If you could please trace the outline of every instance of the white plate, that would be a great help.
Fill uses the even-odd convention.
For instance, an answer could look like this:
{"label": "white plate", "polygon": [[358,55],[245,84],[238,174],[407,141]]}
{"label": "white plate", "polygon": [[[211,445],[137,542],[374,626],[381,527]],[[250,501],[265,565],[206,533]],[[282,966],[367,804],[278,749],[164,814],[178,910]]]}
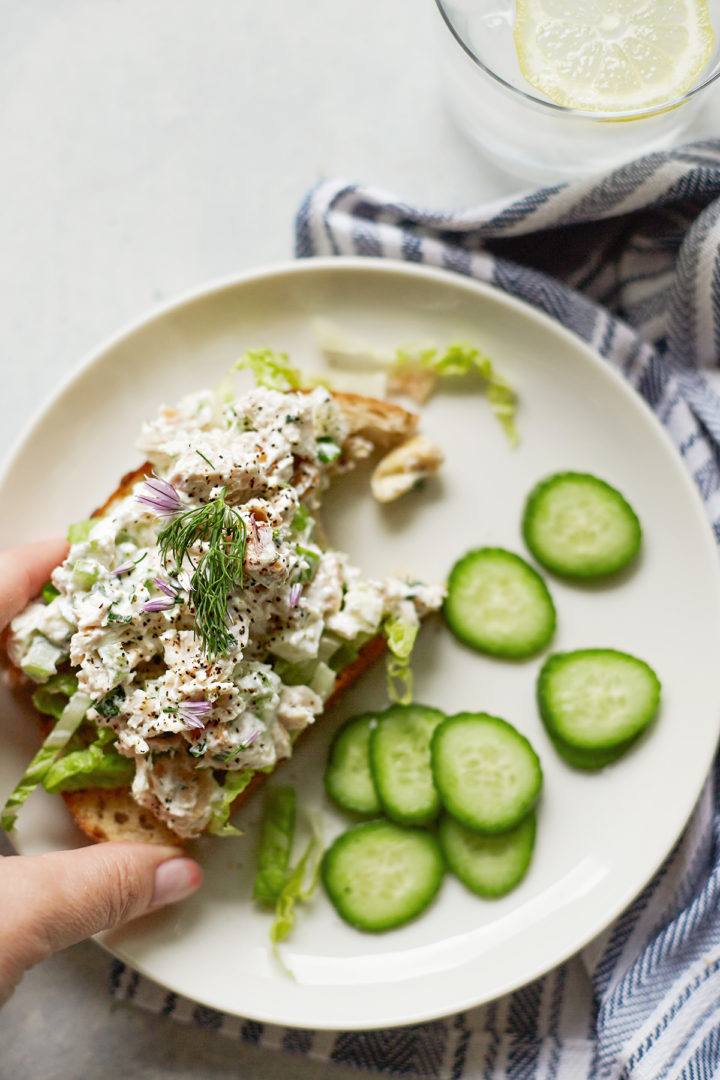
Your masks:
{"label": "white plate", "polygon": [[[575,952],[609,923],[638,893],[672,846],[690,813],[710,764],[718,731],[720,684],[717,678],[720,598],[716,550],[699,497],[664,432],[640,399],[582,343],[541,314],[493,290],[441,271],[366,259],[300,262],[243,277],[186,299],[132,328],[91,358],[34,422],[0,483],[0,545],[59,531],[104,499],[122,472],[138,462],[132,447],[138,425],[160,402],[216,381],[243,348],[264,345],[287,351],[295,361],[317,363],[309,318],[322,313],[380,344],[464,338],[483,346],[519,391],[521,446],[511,452],[481,393],[439,393],[423,412],[422,429],[442,442],[448,458],[440,480],[394,506],[374,506],[357,478],[340,486],[326,513],[331,538],[371,574],[403,568],[429,580],[443,578],[456,557],[473,545],[492,544],[523,551],[518,524],[524,497],[538,478],[559,469],[591,470],[620,487],[634,505],[646,529],[642,563],[622,583],[597,589],[549,582],[560,616],[554,649],[608,645],[640,655],[656,669],[663,683],[663,705],[658,724],[626,758],[596,776],[574,772],[557,758],[541,726],[533,700],[540,659],[518,664],[494,661],[460,648],[439,624],[424,628],[415,663],[417,699],[448,710],[481,709],[506,717],[530,737],[542,759],[546,778],[534,861],[525,882],[505,899],[483,903],[448,877],[432,910],[400,931],[367,937],[342,924],[319,889],[282,951],[294,979],[285,974],[268,947],[269,916],[253,907],[250,897],[259,799],[242,816],[247,838],[193,844],[206,869],[205,885],[197,897],[104,938],[112,952],[176,992],[229,1012],[279,1024],[320,1028],[371,1028],[419,1021],[481,1003],[532,979]],[[329,736],[341,717],[384,702],[383,671],[374,671],[333,713],[281,773],[283,782],[296,782],[301,806],[322,807],[328,839],[343,827],[345,821],[323,801],[320,778]],[[79,842],[59,802],[40,792],[19,817],[18,849],[33,852]],[[22,772],[37,738],[35,730],[4,695],[0,702],[0,797]]]}

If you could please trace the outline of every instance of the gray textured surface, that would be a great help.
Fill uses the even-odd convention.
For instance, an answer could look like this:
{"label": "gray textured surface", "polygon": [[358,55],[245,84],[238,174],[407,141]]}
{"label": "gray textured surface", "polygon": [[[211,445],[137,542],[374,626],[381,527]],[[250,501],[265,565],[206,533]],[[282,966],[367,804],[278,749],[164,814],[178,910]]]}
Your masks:
{"label": "gray textured surface", "polygon": [[[0,42],[0,145],[3,149],[0,213],[0,352],[4,387],[0,400],[0,454],[4,455],[41,400],[90,348],[158,302],[202,282],[291,256],[293,214],[306,188],[324,174],[372,182],[412,199],[452,207],[498,196],[520,186],[480,160],[445,120],[432,74],[432,0],[313,0],[265,0],[3,0]],[[0,1017],[0,1076],[21,1080],[99,1080],[109,1077],[216,1078],[346,1080],[356,1072],[258,1050],[109,1002],[106,992],[108,957],[91,943],[58,955],[28,976]],[[702,124],[710,132],[719,111],[715,105]]]}

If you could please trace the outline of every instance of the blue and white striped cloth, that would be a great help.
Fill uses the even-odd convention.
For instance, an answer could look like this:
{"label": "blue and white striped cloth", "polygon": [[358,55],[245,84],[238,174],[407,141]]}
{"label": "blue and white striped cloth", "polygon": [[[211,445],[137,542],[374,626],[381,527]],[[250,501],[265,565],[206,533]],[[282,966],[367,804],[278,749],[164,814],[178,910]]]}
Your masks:
{"label": "blue and white striped cloth", "polygon": [[[718,539],[720,531],[720,141],[707,141],[643,159],[606,175],[459,212],[436,212],[411,206],[378,189],[333,181],[323,182],[309,193],[297,217],[297,256],[348,254],[397,257],[447,268],[490,283],[542,309],[579,335],[624,375],[653,408],[670,433],[700,489]],[[431,1023],[401,1029],[358,1033],[292,1031],[228,1017],[166,993],[117,962],[111,973],[113,995],[259,1045],[403,1076],[475,1080],[698,1080],[720,1076],[720,770],[716,764],[686,832],[661,870],[624,915],[578,957],[517,992],[486,1006]]]}

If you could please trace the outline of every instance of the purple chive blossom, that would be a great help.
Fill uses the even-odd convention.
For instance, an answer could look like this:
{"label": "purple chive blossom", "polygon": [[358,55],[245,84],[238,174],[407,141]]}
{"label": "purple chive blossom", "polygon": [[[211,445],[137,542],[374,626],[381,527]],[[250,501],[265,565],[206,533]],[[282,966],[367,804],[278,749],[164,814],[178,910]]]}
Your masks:
{"label": "purple chive blossom", "polygon": [[296,583],[291,587],[289,595],[289,607],[292,609],[296,608],[300,599],[302,591],[302,587],[300,583]]}
{"label": "purple chive blossom", "polygon": [[240,754],[250,748],[260,736],[261,733],[259,729],[254,729],[246,740],[232,750],[230,754],[224,759],[226,763],[230,762]]}
{"label": "purple chive blossom", "polygon": [[250,520],[250,526],[255,546],[260,550],[261,550],[265,547],[267,538],[267,530],[261,528],[255,518],[251,515]]}
{"label": "purple chive blossom", "polygon": [[174,601],[176,595],[176,591],[170,584],[170,583],[156,576],[153,580],[156,587],[168,597],[172,597]]}
{"label": "purple chive blossom", "polygon": [[205,719],[212,709],[212,704],[206,700],[199,700],[197,701],[184,701],[178,705],[178,715],[185,724],[186,728],[193,729],[204,729],[205,725]]}
{"label": "purple chive blossom", "polygon": [[146,479],[140,494],[135,499],[160,517],[172,517],[186,509],[173,485],[153,472],[152,476]]}
{"label": "purple chive blossom", "polygon": [[175,602],[174,595],[173,598],[169,597],[157,597],[150,600],[143,604],[141,610],[144,612],[149,612],[151,613],[165,611],[174,606]]}
{"label": "purple chive blossom", "polygon": [[125,574],[129,572],[134,568],[135,564],[133,561],[126,561],[121,564],[112,571],[110,575],[118,577]]}

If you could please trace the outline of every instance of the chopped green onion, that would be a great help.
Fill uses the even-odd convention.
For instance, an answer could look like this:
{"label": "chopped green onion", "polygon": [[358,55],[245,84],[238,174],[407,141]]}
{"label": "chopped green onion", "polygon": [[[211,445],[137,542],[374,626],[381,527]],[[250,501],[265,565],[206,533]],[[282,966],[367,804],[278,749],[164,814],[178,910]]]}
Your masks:
{"label": "chopped green onion", "polygon": [[124,687],[118,686],[97,702],[95,703],[94,707],[98,714],[105,719],[110,719],[118,715],[120,711],[119,703],[126,697]]}
{"label": "chopped green onion", "polygon": [[336,460],[342,453],[341,447],[336,444],[333,440],[324,437],[317,440],[317,455],[321,463],[328,464]]}
{"label": "chopped green onion", "polygon": [[56,597],[60,595],[59,590],[49,581],[43,585],[41,592],[41,597],[46,604],[50,604]]}
{"label": "chopped green onion", "polygon": [[298,534],[304,534],[308,524],[312,521],[312,517],[309,511],[305,505],[301,504],[293,517],[291,524],[291,528]]}

